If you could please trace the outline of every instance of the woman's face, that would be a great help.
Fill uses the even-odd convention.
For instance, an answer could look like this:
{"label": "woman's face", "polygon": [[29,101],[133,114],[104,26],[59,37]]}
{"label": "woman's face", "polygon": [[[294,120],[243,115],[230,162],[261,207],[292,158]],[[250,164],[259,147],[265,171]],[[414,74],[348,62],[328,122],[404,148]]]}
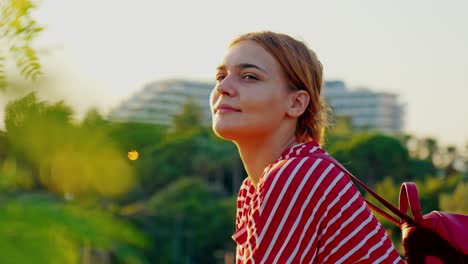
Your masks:
{"label": "woman's face", "polygon": [[229,48],[221,64],[217,69],[216,78],[216,85],[210,96],[210,104],[213,117],[213,130],[220,137],[234,141],[253,140],[270,136],[278,129],[286,117],[288,92],[287,83],[279,63],[261,46],[254,41],[246,40],[240,42]]}

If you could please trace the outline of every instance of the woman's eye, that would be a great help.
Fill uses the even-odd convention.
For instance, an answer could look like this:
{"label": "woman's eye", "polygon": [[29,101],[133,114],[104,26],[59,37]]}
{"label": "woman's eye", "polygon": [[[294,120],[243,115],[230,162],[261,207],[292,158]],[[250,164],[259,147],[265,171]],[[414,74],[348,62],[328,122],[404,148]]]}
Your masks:
{"label": "woman's eye", "polygon": [[223,74],[217,74],[215,80],[219,82],[223,80],[225,77],[225,75]]}
{"label": "woman's eye", "polygon": [[243,74],[243,79],[256,80],[257,80],[259,79],[255,76],[251,74],[245,74],[244,76]]}

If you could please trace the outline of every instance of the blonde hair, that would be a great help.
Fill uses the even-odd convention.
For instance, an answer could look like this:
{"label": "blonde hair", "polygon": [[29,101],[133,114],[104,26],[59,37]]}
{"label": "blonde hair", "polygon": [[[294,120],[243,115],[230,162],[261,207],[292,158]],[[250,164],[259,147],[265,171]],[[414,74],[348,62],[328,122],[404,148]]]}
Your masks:
{"label": "blonde hair", "polygon": [[290,90],[306,90],[310,97],[309,104],[304,112],[298,119],[295,133],[298,141],[302,143],[313,139],[322,144],[324,131],[327,124],[327,116],[329,108],[321,95],[323,87],[323,67],[316,54],[305,43],[285,34],[268,31],[258,31],[244,34],[234,39],[229,45],[230,47],[244,40],[250,40],[254,41],[260,45],[278,61],[287,79]]}

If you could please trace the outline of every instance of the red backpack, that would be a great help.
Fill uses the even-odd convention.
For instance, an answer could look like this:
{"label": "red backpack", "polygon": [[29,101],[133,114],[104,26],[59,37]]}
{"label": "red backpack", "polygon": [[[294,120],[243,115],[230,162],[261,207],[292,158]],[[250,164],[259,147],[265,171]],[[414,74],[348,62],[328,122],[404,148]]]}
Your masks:
{"label": "red backpack", "polygon": [[[448,263],[452,264],[463,263],[468,264],[468,215],[450,213],[435,211],[425,215],[422,214],[416,184],[412,182],[407,182],[403,183],[400,190],[399,203],[398,209],[368,187],[354,176],[338,162],[326,154],[311,154],[312,157],[320,158],[328,161],[334,164],[340,168],[355,182],[380,202],[401,220],[397,219],[368,201],[366,201],[370,208],[396,225],[401,228],[404,252],[407,263],[411,264],[418,263],[426,263],[431,264]],[[412,217],[407,214],[408,206],[411,212]]]}

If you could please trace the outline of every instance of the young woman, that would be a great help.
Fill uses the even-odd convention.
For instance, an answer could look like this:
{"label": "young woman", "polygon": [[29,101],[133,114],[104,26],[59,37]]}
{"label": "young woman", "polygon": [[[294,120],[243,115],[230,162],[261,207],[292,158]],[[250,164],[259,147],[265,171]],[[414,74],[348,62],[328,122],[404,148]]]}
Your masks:
{"label": "young woman", "polygon": [[362,197],[341,169],[317,156],[326,154],[319,144],[326,121],[326,106],[321,96],[322,86],[322,66],[314,52],[303,43],[287,35],[271,32],[256,32],[243,35],[232,41],[222,62],[217,69],[216,84],[210,99],[213,118],[213,130],[220,137],[235,142],[248,175],[244,181],[238,194],[236,230],[232,238],[237,242],[237,263],[403,263],[382,227],[367,207]]}

